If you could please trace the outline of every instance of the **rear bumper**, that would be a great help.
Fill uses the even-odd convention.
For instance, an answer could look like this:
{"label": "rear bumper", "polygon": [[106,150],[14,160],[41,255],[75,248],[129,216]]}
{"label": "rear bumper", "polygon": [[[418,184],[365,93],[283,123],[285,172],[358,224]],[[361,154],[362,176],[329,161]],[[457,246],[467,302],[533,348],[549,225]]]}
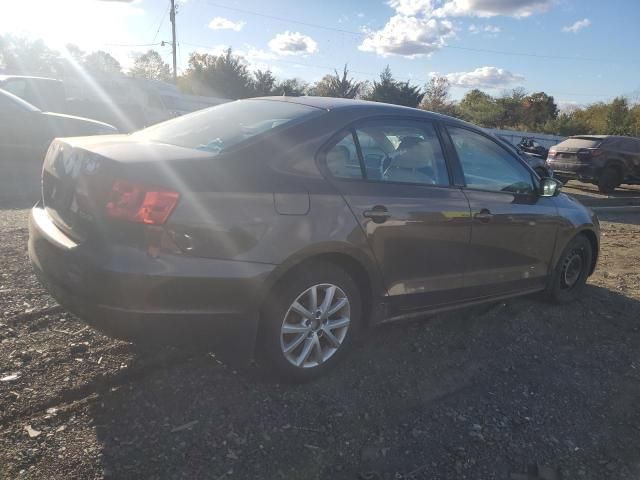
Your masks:
{"label": "rear bumper", "polygon": [[261,287],[275,266],[269,264],[198,258],[173,254],[161,254],[154,259],[143,250],[130,247],[109,247],[75,243],[61,232],[51,221],[44,209],[35,206],[30,215],[29,255],[35,271],[41,281],[61,305],[89,324],[113,336],[130,340],[203,346],[214,350],[224,356],[233,356],[235,361],[252,359],[257,334],[259,305],[262,293]]}
{"label": "rear bumper", "polygon": [[556,177],[564,177],[574,179],[589,181],[597,180],[599,176],[599,169],[592,164],[572,163],[566,163],[554,161],[548,161],[549,167],[553,170]]}

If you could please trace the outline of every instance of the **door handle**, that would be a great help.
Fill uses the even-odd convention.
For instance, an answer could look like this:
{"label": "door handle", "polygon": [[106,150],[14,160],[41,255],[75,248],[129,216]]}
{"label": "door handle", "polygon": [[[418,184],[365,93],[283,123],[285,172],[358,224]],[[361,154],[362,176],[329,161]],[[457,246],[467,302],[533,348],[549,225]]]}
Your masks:
{"label": "door handle", "polygon": [[391,215],[386,207],[377,205],[370,210],[366,210],[363,212],[363,216],[370,219],[375,223],[381,224],[385,222]]}
{"label": "door handle", "polygon": [[482,209],[482,210],[474,215],[475,219],[481,222],[486,223],[490,222],[493,217],[493,214],[487,209]]}

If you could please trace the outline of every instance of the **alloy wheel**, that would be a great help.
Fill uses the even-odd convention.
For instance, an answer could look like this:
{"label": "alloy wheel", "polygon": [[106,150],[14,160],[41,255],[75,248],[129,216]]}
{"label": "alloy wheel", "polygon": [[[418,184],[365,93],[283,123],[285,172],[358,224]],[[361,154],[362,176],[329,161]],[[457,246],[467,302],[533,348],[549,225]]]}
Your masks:
{"label": "alloy wheel", "polygon": [[324,363],[336,353],[344,341],[348,331],[351,319],[351,308],[349,300],[344,291],[336,285],[325,283],[311,286],[299,295],[290,306],[284,317],[281,328],[281,350],[286,359],[294,366],[300,368],[311,368],[316,367]]}
{"label": "alloy wheel", "polygon": [[565,289],[571,289],[578,281],[582,273],[584,262],[583,256],[584,254],[579,248],[571,252],[564,261],[561,275],[562,287]]}

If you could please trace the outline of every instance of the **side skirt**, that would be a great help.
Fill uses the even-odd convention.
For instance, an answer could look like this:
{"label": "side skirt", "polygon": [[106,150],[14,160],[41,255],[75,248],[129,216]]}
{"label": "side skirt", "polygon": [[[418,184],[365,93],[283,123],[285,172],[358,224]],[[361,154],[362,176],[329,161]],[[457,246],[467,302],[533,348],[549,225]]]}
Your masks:
{"label": "side skirt", "polygon": [[462,303],[453,304],[406,313],[381,319],[373,324],[376,325],[411,319],[444,312],[451,311],[484,304],[522,296],[525,296],[544,291],[545,287],[537,287],[533,289],[524,290],[520,292],[505,295],[488,297],[469,301]]}

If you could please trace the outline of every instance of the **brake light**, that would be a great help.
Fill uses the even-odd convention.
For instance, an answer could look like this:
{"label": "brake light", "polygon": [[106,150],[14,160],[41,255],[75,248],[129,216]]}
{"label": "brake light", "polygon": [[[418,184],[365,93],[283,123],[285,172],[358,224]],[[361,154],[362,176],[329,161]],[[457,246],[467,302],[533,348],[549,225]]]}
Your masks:
{"label": "brake light", "polygon": [[597,156],[603,153],[603,150],[599,148],[589,148],[588,151],[589,151],[591,156]]}
{"label": "brake light", "polygon": [[548,151],[548,155],[547,158],[555,159],[554,158],[556,157],[557,151],[553,149],[551,149]]}
{"label": "brake light", "polygon": [[105,212],[108,217],[139,223],[151,225],[159,225],[164,224],[177,204],[179,197],[179,193],[173,191],[161,190],[136,183],[123,180],[119,180],[114,182],[106,204]]}

